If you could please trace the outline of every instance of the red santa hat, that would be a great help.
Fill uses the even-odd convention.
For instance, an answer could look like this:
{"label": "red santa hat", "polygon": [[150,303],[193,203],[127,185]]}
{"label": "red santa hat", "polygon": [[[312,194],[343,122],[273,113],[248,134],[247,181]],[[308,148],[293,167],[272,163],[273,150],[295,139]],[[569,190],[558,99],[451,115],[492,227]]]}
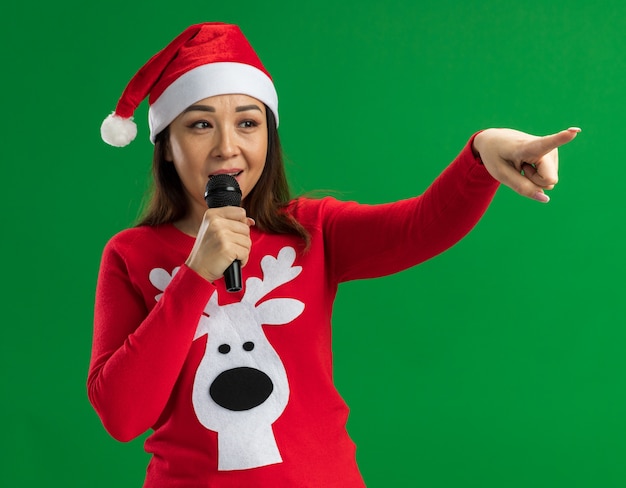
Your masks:
{"label": "red santa hat", "polygon": [[101,127],[101,138],[110,145],[120,147],[128,145],[136,136],[137,128],[133,120],[133,113],[145,97],[149,95],[149,114],[150,140],[154,143],[156,136],[190,105],[207,97],[226,94],[244,94],[255,98],[266,104],[273,113],[278,125],[278,98],[271,77],[238,26],[221,23],[203,23],[190,26],[163,49],[151,58],[131,79],[118,102],[115,111],[104,120]]}

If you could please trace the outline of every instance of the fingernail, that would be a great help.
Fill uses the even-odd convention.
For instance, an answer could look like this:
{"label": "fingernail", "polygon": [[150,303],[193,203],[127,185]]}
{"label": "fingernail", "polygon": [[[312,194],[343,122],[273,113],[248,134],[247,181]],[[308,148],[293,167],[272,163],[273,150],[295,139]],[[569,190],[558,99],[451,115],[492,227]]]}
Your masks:
{"label": "fingernail", "polygon": [[248,218],[248,224],[249,226],[253,226],[257,224],[256,223],[255,220],[249,217]]}
{"label": "fingernail", "polygon": [[536,200],[543,203],[546,203],[550,201],[550,199],[548,195],[542,192],[539,191],[535,193],[536,194],[532,197]]}
{"label": "fingernail", "polygon": [[577,127],[571,127],[567,129],[569,131],[578,133],[581,132],[582,129]]}

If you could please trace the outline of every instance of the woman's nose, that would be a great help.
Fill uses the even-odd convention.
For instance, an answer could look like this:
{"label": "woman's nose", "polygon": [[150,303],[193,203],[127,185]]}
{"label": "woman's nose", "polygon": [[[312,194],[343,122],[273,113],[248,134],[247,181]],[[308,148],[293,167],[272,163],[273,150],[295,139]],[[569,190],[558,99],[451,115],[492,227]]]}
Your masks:
{"label": "woman's nose", "polygon": [[216,139],[215,144],[212,151],[212,156],[218,158],[227,159],[232,157],[236,155],[237,153],[236,137],[231,131],[227,130],[220,130],[216,135]]}

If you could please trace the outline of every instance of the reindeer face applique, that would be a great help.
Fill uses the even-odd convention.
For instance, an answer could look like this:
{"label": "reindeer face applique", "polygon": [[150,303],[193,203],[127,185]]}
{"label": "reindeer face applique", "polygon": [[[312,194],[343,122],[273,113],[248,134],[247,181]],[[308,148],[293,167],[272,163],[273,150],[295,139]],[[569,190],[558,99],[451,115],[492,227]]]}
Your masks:
{"label": "reindeer face applique", "polygon": [[[276,257],[266,256],[261,260],[262,278],[251,277],[246,280],[244,295],[241,302],[220,306],[216,292],[212,295],[199,322],[194,339],[207,335],[206,349],[195,375],[192,394],[193,407],[199,421],[206,428],[218,433],[218,470],[248,469],[283,462],[271,426],[286,408],[289,395],[289,385],[282,361],[265,336],[261,325],[285,325],[297,318],[304,310],[304,302],[288,298],[274,298],[258,303],[272,291],[297,277],[303,268],[293,265],[296,255],[294,248],[284,247]],[[177,270],[170,276],[164,269],[153,269],[149,279],[159,290],[163,291]]]}

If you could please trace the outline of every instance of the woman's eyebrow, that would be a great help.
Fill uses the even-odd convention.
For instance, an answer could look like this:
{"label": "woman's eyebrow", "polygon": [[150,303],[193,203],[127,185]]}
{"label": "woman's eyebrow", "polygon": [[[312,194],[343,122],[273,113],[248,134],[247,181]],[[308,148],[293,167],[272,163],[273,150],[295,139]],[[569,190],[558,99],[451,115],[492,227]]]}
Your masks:
{"label": "woman's eyebrow", "polygon": [[241,112],[251,110],[256,110],[261,111],[260,107],[256,105],[244,105],[246,106],[242,106],[236,107],[235,111],[237,112]]}
{"label": "woman's eyebrow", "polygon": [[[184,110],[184,112],[198,111],[202,111],[215,113],[216,111],[215,107],[206,105],[191,105]],[[235,108],[235,112],[241,112],[251,110],[255,110],[262,111],[260,107],[256,105],[251,104],[251,105],[240,106]]]}
{"label": "woman's eyebrow", "polygon": [[184,112],[197,111],[216,112],[216,110],[214,107],[206,105],[191,105],[184,110]]}

